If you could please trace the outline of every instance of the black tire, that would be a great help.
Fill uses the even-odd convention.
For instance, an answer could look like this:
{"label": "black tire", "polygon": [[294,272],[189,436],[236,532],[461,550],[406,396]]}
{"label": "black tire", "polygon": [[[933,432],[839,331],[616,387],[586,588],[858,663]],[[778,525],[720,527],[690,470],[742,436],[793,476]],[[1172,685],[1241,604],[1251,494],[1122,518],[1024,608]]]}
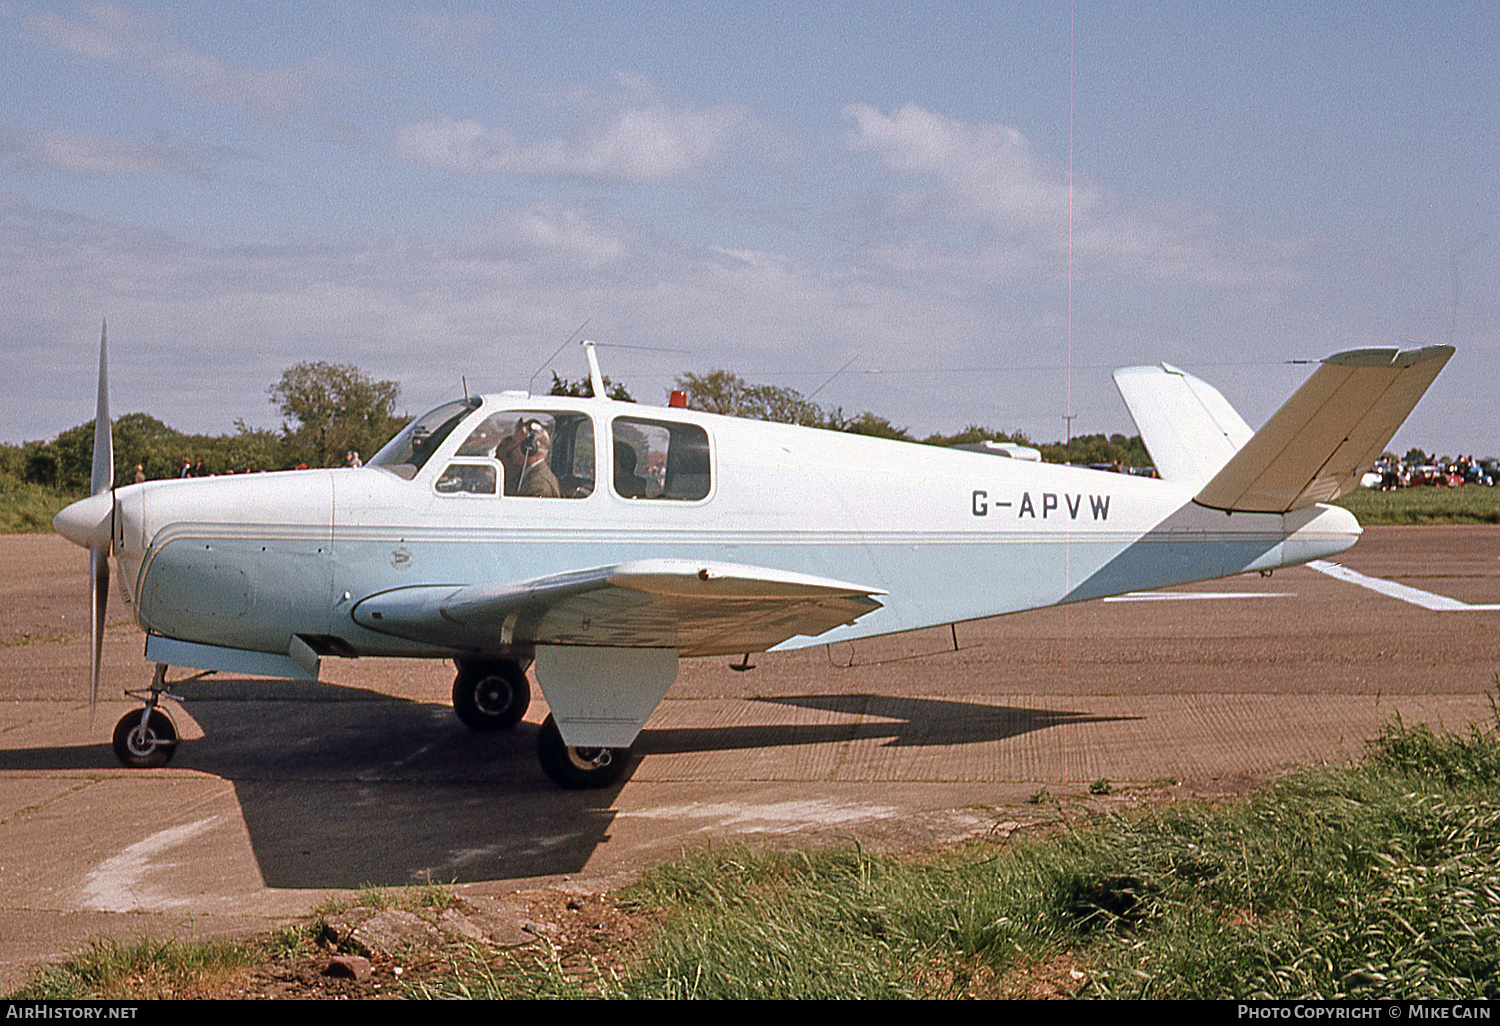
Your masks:
{"label": "black tire", "polygon": [[513,728],[522,720],[530,704],[530,687],[524,671],[515,662],[461,663],[454,683],[453,704],[456,715],[468,728],[482,732],[498,731]]}
{"label": "black tire", "polygon": [[112,743],[114,752],[121,765],[132,768],[156,768],[166,765],[175,753],[178,741],[176,728],[169,716],[159,709],[152,709],[143,731],[140,711],[130,711],[116,724]]}
{"label": "black tire", "polygon": [[538,735],[538,758],[545,773],[558,786],[568,789],[585,789],[606,787],[618,781],[628,766],[631,748],[570,748],[564,743],[553,717],[549,714]]}

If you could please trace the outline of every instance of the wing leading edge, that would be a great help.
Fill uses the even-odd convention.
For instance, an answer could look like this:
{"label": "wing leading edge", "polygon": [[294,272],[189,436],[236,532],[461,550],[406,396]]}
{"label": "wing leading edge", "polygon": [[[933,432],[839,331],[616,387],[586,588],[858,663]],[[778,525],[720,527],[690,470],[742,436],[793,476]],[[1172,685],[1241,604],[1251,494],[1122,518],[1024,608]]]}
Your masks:
{"label": "wing leading edge", "polygon": [[426,585],[401,588],[369,596],[353,607],[354,621],[377,632],[461,650],[482,651],[532,645],[562,645],[677,649],[683,657],[758,652],[798,635],[817,635],[881,607],[874,597],[885,591],[820,577],[730,563],[676,559],[650,559],[553,575],[502,585]]}

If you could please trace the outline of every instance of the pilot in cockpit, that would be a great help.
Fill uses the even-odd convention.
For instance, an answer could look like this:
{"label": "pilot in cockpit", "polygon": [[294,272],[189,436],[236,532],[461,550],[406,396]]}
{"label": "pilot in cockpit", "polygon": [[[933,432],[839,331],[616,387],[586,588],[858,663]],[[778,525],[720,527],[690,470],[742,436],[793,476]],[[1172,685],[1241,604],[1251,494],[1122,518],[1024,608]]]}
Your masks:
{"label": "pilot in cockpit", "polygon": [[545,427],[537,420],[518,419],[515,429],[496,447],[495,456],[505,468],[505,495],[560,498],[562,493],[559,483],[549,465],[551,439]]}

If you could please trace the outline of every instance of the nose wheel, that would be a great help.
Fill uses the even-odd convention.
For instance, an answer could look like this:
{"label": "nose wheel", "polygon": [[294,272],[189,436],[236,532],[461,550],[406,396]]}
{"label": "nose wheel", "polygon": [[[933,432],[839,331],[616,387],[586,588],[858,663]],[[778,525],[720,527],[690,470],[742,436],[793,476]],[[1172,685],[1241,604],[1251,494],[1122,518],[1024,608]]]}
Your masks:
{"label": "nose wheel", "polygon": [[145,707],[139,711],[133,711],[123,716],[114,729],[112,744],[115,755],[122,765],[132,768],[156,768],[166,765],[174,755],[178,744],[178,732],[170,716],[158,706],[162,696],[178,698],[165,692],[165,665],[157,664],[156,672],[149,692],[126,692],[136,697],[145,696]]}
{"label": "nose wheel", "polygon": [[166,765],[176,751],[178,735],[174,724],[168,715],[159,709],[152,709],[141,712],[129,712],[117,723],[113,737],[114,753],[122,765],[132,768],[156,768]]}

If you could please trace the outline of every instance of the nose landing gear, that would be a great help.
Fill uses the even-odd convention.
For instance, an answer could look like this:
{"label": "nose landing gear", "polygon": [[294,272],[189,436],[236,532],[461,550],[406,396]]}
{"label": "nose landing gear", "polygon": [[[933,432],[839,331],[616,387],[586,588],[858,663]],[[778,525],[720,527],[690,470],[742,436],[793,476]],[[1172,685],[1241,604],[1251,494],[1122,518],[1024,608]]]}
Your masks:
{"label": "nose landing gear", "polygon": [[178,732],[169,715],[158,706],[163,696],[181,701],[180,697],[166,692],[165,674],[167,666],[158,663],[150,689],[145,691],[126,691],[129,696],[143,699],[146,705],[141,711],[128,713],[117,723],[113,735],[112,744],[115,755],[122,765],[132,768],[156,768],[166,765],[174,755],[178,744]]}

